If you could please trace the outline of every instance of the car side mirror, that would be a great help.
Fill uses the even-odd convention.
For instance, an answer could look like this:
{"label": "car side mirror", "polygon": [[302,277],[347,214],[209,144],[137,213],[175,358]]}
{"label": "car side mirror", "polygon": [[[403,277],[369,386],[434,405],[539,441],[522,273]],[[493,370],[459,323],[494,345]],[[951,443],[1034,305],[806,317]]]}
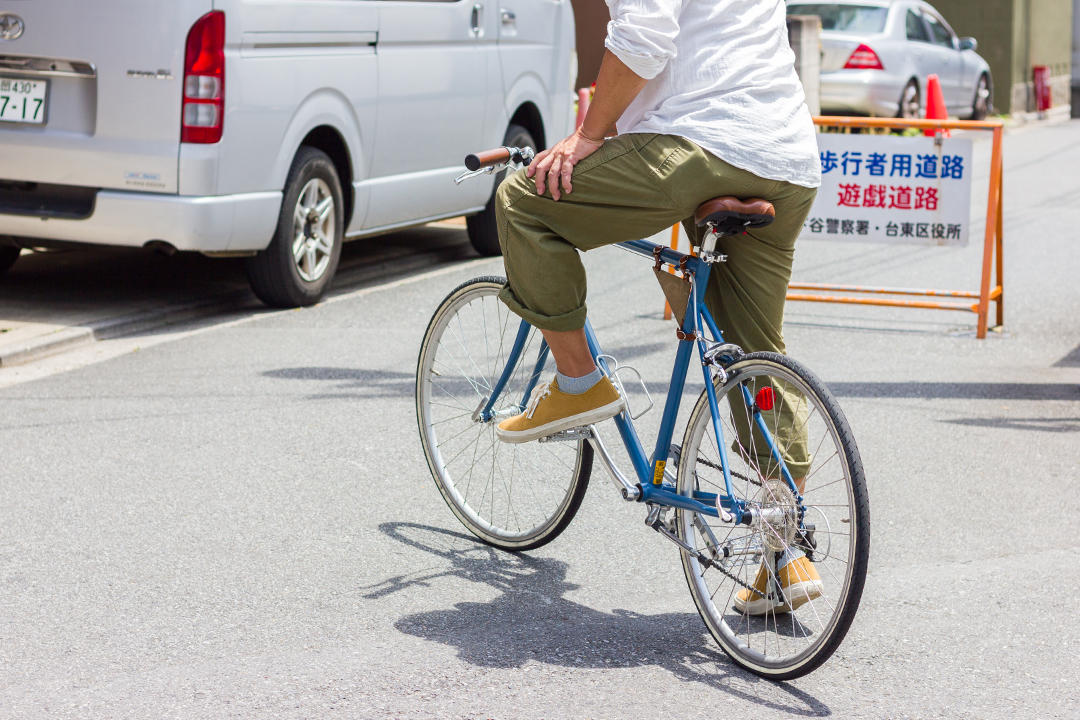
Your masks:
{"label": "car side mirror", "polygon": [[959,44],[959,48],[961,51],[966,50],[970,50],[975,51],[978,46],[977,40],[973,37],[964,37],[960,39]]}

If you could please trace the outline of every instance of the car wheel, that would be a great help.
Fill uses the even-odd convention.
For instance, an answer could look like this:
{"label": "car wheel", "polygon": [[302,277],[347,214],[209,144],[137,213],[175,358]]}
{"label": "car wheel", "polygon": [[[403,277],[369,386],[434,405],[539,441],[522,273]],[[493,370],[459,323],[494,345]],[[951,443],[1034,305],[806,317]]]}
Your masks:
{"label": "car wheel", "polygon": [[330,158],[320,150],[303,146],[294,159],[287,178],[278,224],[272,240],[267,248],[248,260],[246,267],[249,281],[255,294],[266,304],[275,307],[296,307],[314,304],[322,297],[336,271],[340,257],[344,231],[343,195],[339,178]]}
{"label": "car wheel", "polygon": [[[493,256],[501,253],[495,215],[495,192],[494,189],[483,211],[466,219],[468,235],[473,246],[481,255]],[[531,134],[526,128],[515,124],[510,124],[504,136],[503,145],[514,147],[530,147],[538,150],[536,143]],[[496,190],[505,177],[505,170],[498,174],[494,186]]]}
{"label": "car wheel", "polygon": [[899,103],[897,116],[898,118],[917,119],[921,117],[921,101],[918,83],[915,79],[911,79],[905,86],[901,94]]}
{"label": "car wheel", "polygon": [[989,114],[992,106],[990,81],[988,75],[983,72],[980,77],[976,87],[973,104],[972,117],[973,120],[984,120]]}
{"label": "car wheel", "polygon": [[10,247],[0,246],[0,274],[6,272],[16,261],[20,255],[21,249],[17,247]]}

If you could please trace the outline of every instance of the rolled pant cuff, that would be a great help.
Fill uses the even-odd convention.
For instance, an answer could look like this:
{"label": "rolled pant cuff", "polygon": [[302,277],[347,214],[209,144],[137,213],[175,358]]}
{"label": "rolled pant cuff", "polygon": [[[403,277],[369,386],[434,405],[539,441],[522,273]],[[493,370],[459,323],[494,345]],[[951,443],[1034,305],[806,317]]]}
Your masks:
{"label": "rolled pant cuff", "polygon": [[543,315],[535,312],[522,305],[508,285],[504,285],[499,295],[500,300],[513,312],[521,317],[538,329],[561,332],[579,330],[584,327],[587,315],[586,307],[582,306],[570,312],[554,316]]}

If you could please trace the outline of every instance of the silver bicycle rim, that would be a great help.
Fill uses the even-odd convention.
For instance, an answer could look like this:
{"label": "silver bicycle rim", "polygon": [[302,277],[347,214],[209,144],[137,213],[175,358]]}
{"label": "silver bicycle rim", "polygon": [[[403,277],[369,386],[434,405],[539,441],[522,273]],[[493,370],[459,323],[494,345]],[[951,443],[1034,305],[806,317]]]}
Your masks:
{"label": "silver bicycle rim", "polygon": [[322,277],[331,261],[335,232],[336,217],[333,194],[328,184],[320,178],[313,178],[304,185],[298,197],[293,216],[293,233],[292,254],[299,275],[305,282],[313,282]]}
{"label": "silver bicycle rim", "polygon": [[[754,484],[765,476],[776,475],[775,464],[747,460],[768,453],[751,442],[739,442],[734,420],[738,413],[749,420],[745,407],[733,410],[729,399],[738,392],[737,383],[746,383],[755,396],[769,376],[786,382],[784,393],[776,393],[778,410],[786,401],[789,408],[805,410],[806,441],[814,459],[805,475],[806,520],[815,524],[818,549],[814,554],[814,566],[824,586],[822,594],[790,612],[772,611],[758,617],[735,608],[736,595],[745,587],[714,568],[706,568],[693,556],[683,553],[684,570],[698,608],[717,641],[738,661],[764,674],[789,672],[813,660],[835,633],[849,596],[857,542],[856,504],[852,486],[852,472],[836,427],[818,398],[800,378],[782,366],[750,360],[745,367],[733,366],[731,380],[717,392],[735,495],[751,500],[751,506],[777,506],[782,498],[769,483]],[[724,523],[717,519],[684,511],[678,518],[680,535],[708,555],[710,545],[732,549],[724,568],[744,584],[754,584],[766,552],[766,540],[785,549],[795,544],[779,536],[773,527],[752,528]],[[700,404],[691,418],[679,470],[679,492],[690,495],[694,487],[716,493],[724,488],[708,404]],[[706,525],[715,542],[698,524]],[[766,575],[772,580],[775,576],[767,568]]]}
{"label": "silver bicycle rim", "polygon": [[423,444],[431,471],[455,514],[473,532],[501,543],[525,545],[547,533],[564,516],[576,487],[582,461],[582,444],[568,442],[507,444],[495,437],[495,424],[521,411],[517,409],[540,348],[541,336],[535,330],[530,334],[517,369],[495,407],[496,419],[485,423],[473,418],[491,392],[511,350],[520,322],[497,297],[500,286],[494,283],[479,283],[465,288],[451,303],[445,304],[429,330],[421,355],[417,398]]}

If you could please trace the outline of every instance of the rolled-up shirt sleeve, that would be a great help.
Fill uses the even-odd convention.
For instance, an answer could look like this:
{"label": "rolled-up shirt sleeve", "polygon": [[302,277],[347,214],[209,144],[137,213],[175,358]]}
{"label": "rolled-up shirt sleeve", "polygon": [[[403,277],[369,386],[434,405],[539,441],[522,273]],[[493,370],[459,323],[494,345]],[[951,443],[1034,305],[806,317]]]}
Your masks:
{"label": "rolled-up shirt sleeve", "polygon": [[679,32],[679,20],[684,0],[608,0],[611,19],[608,25],[605,46],[636,74],[645,79],[655,78],[676,54],[675,40]]}

